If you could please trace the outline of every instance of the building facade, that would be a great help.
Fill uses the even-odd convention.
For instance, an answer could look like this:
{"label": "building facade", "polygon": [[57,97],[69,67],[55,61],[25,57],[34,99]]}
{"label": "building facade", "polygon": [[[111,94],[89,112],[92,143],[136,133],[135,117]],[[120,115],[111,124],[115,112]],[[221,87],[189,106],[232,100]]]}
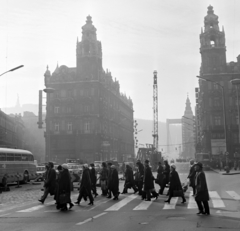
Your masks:
{"label": "building facade", "polygon": [[92,19],[88,15],[86,23],[82,28],[82,37],[81,41],[77,41],[76,54],[76,67],[70,68],[63,65],[59,67],[51,74],[48,68],[45,74],[45,84],[46,88],[54,88],[54,93],[47,93],[47,105],[45,141],[46,141],[46,160],[56,160],[60,163],[65,162],[67,158],[74,159],[89,163],[95,160],[109,160],[113,159],[122,161],[134,156],[133,119],[133,104],[130,98],[120,92],[120,84],[112,75],[108,70],[104,71],[102,64],[102,51],[101,42],[97,40],[96,29],[92,23]]}
{"label": "building facade", "polygon": [[198,151],[209,153],[213,155],[219,155],[232,157],[235,152],[239,152],[240,150],[238,131],[238,111],[236,86],[233,86],[230,81],[233,79],[240,79],[240,56],[237,57],[237,62],[226,62],[226,42],[224,28],[220,29],[218,23],[218,16],[214,14],[213,7],[209,5],[207,15],[204,19],[204,29],[201,30],[200,39],[201,66],[200,71],[199,86],[196,90],[196,124],[197,128],[196,135],[196,142]]}
{"label": "building facade", "polygon": [[13,148],[23,149],[25,148],[24,137],[24,132],[25,130],[21,115],[8,115],[4,113],[4,112],[0,110],[0,147]]}

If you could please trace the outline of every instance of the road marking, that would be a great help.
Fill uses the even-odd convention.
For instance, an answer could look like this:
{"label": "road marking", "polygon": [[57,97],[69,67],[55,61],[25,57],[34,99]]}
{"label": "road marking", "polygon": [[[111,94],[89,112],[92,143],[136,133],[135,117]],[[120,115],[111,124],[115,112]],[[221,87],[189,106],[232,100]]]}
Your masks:
{"label": "road marking", "polygon": [[134,208],[133,210],[147,210],[148,208],[152,203],[152,201],[142,201],[139,205]]}
{"label": "road marking", "polygon": [[225,207],[225,206],[222,200],[219,195],[216,191],[209,191],[209,194],[211,198],[212,202],[214,208],[220,208]]}
{"label": "road marking", "polygon": [[171,198],[170,204],[166,202],[164,205],[163,209],[166,210],[171,209],[175,209],[176,204],[178,200],[178,197],[175,197]]}
{"label": "road marking", "polygon": [[236,200],[240,200],[240,195],[238,194],[234,191],[226,191],[232,198]]}
{"label": "road marking", "polygon": [[[105,200],[107,199],[101,199],[103,200],[98,200],[95,205],[91,208],[86,211],[90,211],[94,209],[102,204],[106,203],[112,199]],[[102,203],[101,204],[101,202],[102,202]]]}
{"label": "road marking", "polygon": [[131,195],[125,198],[119,202],[115,204],[104,211],[117,211],[131,201],[138,197],[137,195]]}
{"label": "road marking", "polygon": [[35,206],[24,210],[16,211],[19,212],[30,212],[35,211],[44,207],[44,205],[37,205],[39,206]]}
{"label": "road marking", "polygon": [[195,198],[193,195],[192,197],[193,191],[190,191],[189,196],[189,200],[187,208],[190,209],[194,209],[198,208],[197,204],[196,203]]}
{"label": "road marking", "polygon": [[91,218],[89,218],[87,219],[82,222],[77,223],[76,225],[81,225],[86,223],[90,221],[94,221],[92,220],[95,219],[108,213],[105,212],[100,214],[99,214]]}

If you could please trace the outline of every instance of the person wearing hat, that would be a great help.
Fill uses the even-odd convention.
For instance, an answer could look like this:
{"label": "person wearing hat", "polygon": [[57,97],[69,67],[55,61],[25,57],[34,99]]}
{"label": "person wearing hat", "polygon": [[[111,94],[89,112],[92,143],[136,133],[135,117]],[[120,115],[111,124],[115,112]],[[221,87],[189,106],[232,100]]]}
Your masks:
{"label": "person wearing hat", "polygon": [[195,200],[198,206],[199,212],[198,211],[197,215],[205,214],[206,215],[210,215],[210,211],[208,202],[209,200],[209,196],[206,178],[205,175],[205,173],[203,171],[203,166],[201,162],[199,162],[195,164],[196,177],[195,178],[195,187],[196,191],[195,196]]}
{"label": "person wearing hat", "polygon": [[126,164],[125,178],[125,182],[124,187],[122,194],[129,193],[126,191],[130,188],[133,188],[134,192],[134,194],[138,191],[135,185],[133,174],[133,171],[131,167],[129,166],[131,165]]}
{"label": "person wearing hat", "polygon": [[170,203],[171,198],[173,197],[177,197],[181,196],[182,198],[182,202],[180,203],[185,203],[186,201],[182,188],[182,185],[177,171],[176,170],[176,166],[173,164],[171,164],[170,169],[170,178],[169,195],[168,200],[167,200],[164,202]]}
{"label": "person wearing hat", "polygon": [[136,164],[137,168],[137,170],[135,174],[135,177],[136,185],[137,186],[139,193],[137,194],[142,195],[143,182],[144,172],[144,166],[139,159]]}
{"label": "person wearing hat", "polygon": [[196,173],[194,164],[195,164],[194,160],[192,160],[194,159],[190,160],[190,167],[189,174],[187,178],[188,180],[189,178],[189,186],[192,187],[193,191],[193,197],[195,194],[195,177]]}
{"label": "person wearing hat", "polygon": [[44,202],[50,192],[50,195],[54,195],[55,193],[56,177],[56,171],[55,171],[53,162],[49,162],[48,165],[48,172],[47,170],[46,178],[44,184],[44,193],[42,197],[38,201],[42,203],[43,205],[44,203]]}
{"label": "person wearing hat", "polygon": [[81,199],[87,196],[89,197],[90,203],[87,205],[93,205],[94,200],[91,192],[92,186],[90,175],[90,170],[89,172],[88,164],[84,164],[83,166],[83,170],[81,182],[79,191],[79,195],[77,201],[74,203],[79,205],[79,204],[81,201]]}
{"label": "person wearing hat", "polygon": [[92,162],[90,165],[91,167],[90,171],[90,175],[92,187],[93,194],[95,195],[96,198],[98,196],[96,186],[97,179],[96,175],[95,166]]}
{"label": "person wearing hat", "polygon": [[[145,160],[145,168],[143,182],[144,188],[143,186],[144,190],[144,193],[142,194],[146,194],[146,199],[144,200],[149,201],[151,201],[151,193],[152,193],[154,197],[158,198],[158,193],[156,193],[154,186],[154,179],[151,168],[150,168],[149,164],[149,160]],[[144,199],[144,196],[141,198]]]}

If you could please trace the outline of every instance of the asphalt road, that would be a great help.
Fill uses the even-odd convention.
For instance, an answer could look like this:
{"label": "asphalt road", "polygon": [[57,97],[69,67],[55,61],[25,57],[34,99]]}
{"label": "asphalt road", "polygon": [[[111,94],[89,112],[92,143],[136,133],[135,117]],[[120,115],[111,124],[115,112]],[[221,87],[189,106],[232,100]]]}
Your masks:
{"label": "asphalt road", "polygon": [[[189,189],[186,194],[187,204],[181,204],[181,198],[177,199],[173,198],[170,205],[165,204],[166,195],[162,195],[156,200],[149,202],[142,201],[138,195],[134,195],[131,189],[128,194],[121,195],[119,201],[114,201],[100,196],[95,199],[94,206],[89,206],[87,202],[83,202],[78,206],[74,206],[71,211],[63,212],[56,210],[54,203],[53,198],[49,197],[43,206],[33,198],[25,203],[18,204],[11,208],[7,204],[2,201],[2,206],[0,206],[0,231],[39,231],[37,230],[56,231],[67,230],[71,231],[80,230],[103,231],[114,230],[118,231],[133,230],[148,230],[162,230],[166,231],[171,230],[177,231],[182,230],[188,231],[197,230],[209,230],[213,231],[218,230],[240,230],[240,190],[239,186],[240,182],[240,175],[233,175],[225,176],[212,172],[206,172],[208,185],[211,196],[210,206],[211,212],[211,216],[196,216],[197,210],[196,205]],[[182,182],[186,181],[188,168],[188,164],[178,164],[177,167]],[[24,185],[23,188],[14,190],[16,195],[23,191],[24,196]],[[74,191],[72,197],[75,202],[77,195],[77,191]],[[26,186],[29,187],[40,187],[37,189],[32,189],[39,193],[41,186]],[[122,189],[123,183],[121,180],[120,187]],[[157,191],[160,188],[156,186]],[[98,188],[99,194],[101,190]]]}

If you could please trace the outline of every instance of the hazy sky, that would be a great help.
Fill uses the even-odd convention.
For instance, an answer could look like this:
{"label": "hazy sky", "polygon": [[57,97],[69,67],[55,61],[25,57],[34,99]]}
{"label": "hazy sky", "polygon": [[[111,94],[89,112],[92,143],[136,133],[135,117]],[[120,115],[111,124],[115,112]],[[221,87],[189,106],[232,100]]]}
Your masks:
{"label": "hazy sky", "polygon": [[187,92],[194,110],[195,100],[194,89],[197,85],[196,75],[198,75],[201,61],[199,50],[200,45],[199,36],[201,29],[204,25],[203,20],[207,13],[207,7],[211,4],[214,8],[215,14],[219,16],[219,22],[220,28],[224,27],[226,35],[227,61],[236,61],[237,56],[240,52],[240,15],[238,11],[240,7],[240,1],[233,0],[124,0],[5,0],[0,0],[1,5],[0,12],[1,17],[0,24],[0,74],[23,63],[24,68],[11,72],[0,77],[0,108],[15,106],[18,94],[21,104],[31,103],[38,104],[38,90],[44,88],[44,75],[47,64],[52,73],[55,69],[57,64],[72,67],[76,67],[76,45],[77,37],[81,40],[81,28],[84,24],[88,15],[92,16],[93,23],[97,30],[97,38],[102,42],[103,58],[103,68],[111,71],[114,78],[120,81],[120,89],[133,99],[135,118],[153,119],[152,105],[153,91],[153,71],[157,69],[158,75],[159,120],[164,121],[168,118],[180,118],[184,112]]}

